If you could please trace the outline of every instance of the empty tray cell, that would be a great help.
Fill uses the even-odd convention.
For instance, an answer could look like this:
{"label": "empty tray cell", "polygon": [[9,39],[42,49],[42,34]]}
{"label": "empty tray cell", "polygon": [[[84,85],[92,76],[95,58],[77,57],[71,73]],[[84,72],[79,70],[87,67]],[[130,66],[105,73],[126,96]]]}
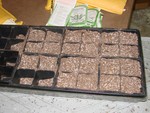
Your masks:
{"label": "empty tray cell", "polygon": [[59,55],[61,50],[61,46],[60,43],[50,43],[46,42],[46,44],[45,42],[42,50],[42,53],[50,54]]}
{"label": "empty tray cell", "polygon": [[124,32],[120,32],[120,36],[119,34],[120,40],[120,44],[134,45],[138,45],[138,38],[136,33]]}
{"label": "empty tray cell", "polygon": [[7,39],[0,39],[0,49],[5,49],[7,43]]}
{"label": "empty tray cell", "polygon": [[101,49],[101,53],[103,57],[114,57],[119,56],[119,46],[118,45],[114,45],[102,44]]}
{"label": "empty tray cell", "polygon": [[35,82],[34,80],[34,85],[43,86],[48,86],[48,87],[52,86],[53,82],[54,75],[55,73],[53,71],[49,72],[51,71],[47,71],[43,70],[45,71],[37,71],[36,73]]}
{"label": "empty tray cell", "polygon": [[83,33],[82,38],[82,42],[87,44],[92,43],[94,43],[97,47],[99,45],[100,41],[100,33],[97,31],[87,31]]}
{"label": "empty tray cell", "polygon": [[22,40],[16,39],[18,40],[9,40],[7,44],[6,49],[9,49],[14,51],[18,51],[20,53],[23,51],[24,47],[24,41]]}
{"label": "empty tray cell", "polygon": [[60,70],[63,72],[76,72],[77,71],[78,73],[79,64],[80,58],[76,57],[70,57],[66,58],[62,58],[61,61],[60,66]]}
{"label": "empty tray cell", "polygon": [[24,39],[22,40],[26,39],[27,31],[28,31],[28,27],[26,26],[16,26],[12,29],[12,33],[10,37],[10,38],[17,39]]}
{"label": "empty tray cell", "polygon": [[98,56],[98,49],[95,44],[82,44],[81,47],[81,55],[85,57],[94,57]]}
{"label": "empty tray cell", "polygon": [[119,32],[110,32],[106,33],[108,32],[104,32],[101,34],[101,38],[103,43],[114,44],[118,44],[119,42]]}
{"label": "empty tray cell", "polygon": [[26,39],[26,36],[22,35],[24,34],[20,34],[16,36],[16,39],[24,39],[22,40]]}
{"label": "empty tray cell", "polygon": [[103,73],[100,77],[100,79],[99,86],[100,90],[105,91],[120,91],[120,76],[114,75],[103,75]]}
{"label": "empty tray cell", "polygon": [[132,76],[141,77],[141,66],[139,61],[130,59],[120,59],[121,69],[121,75]]}
{"label": "empty tray cell", "polygon": [[31,85],[34,79],[35,71],[30,69],[17,69],[14,76],[13,81],[14,84],[18,84]]}
{"label": "empty tray cell", "polygon": [[28,40],[33,41],[43,41],[45,39],[45,35],[46,35],[45,31],[36,29],[30,29],[29,33]]}
{"label": "empty tray cell", "polygon": [[62,50],[62,54],[73,55],[79,55],[80,53],[80,44],[74,44],[66,43],[64,44],[63,45]]}
{"label": "empty tray cell", "polygon": [[57,86],[56,84],[57,87],[68,88],[76,88],[77,76],[76,74],[72,73],[59,73],[59,76],[57,78]]}
{"label": "empty tray cell", "polygon": [[12,79],[12,75],[14,68],[12,67],[4,67],[0,66],[0,81],[7,82],[8,82]]}
{"label": "empty tray cell", "polygon": [[98,79],[98,75],[96,74],[79,74],[78,76],[77,87],[78,89],[91,90],[96,90],[97,89]]}
{"label": "empty tray cell", "polygon": [[82,36],[83,30],[66,30],[65,35],[64,42],[69,42],[80,43],[81,42],[81,38]]}
{"label": "empty tray cell", "polygon": [[62,34],[58,32],[48,31],[47,32],[46,39],[44,40],[48,41],[61,43],[61,42],[63,38]]}
{"label": "empty tray cell", "polygon": [[38,61],[39,61],[39,57],[34,55],[27,55],[23,54],[21,58],[21,59],[20,63],[18,67],[20,69],[34,69],[32,70],[37,69]]}
{"label": "empty tray cell", "polygon": [[119,59],[112,59],[102,58],[101,61],[100,68],[101,74],[116,74],[114,75],[120,74],[120,66]]}
{"label": "empty tray cell", "polygon": [[26,43],[25,52],[38,53],[41,51],[43,43],[41,42],[28,42]]}
{"label": "empty tray cell", "polygon": [[141,80],[139,78],[133,77],[121,77],[121,92],[126,93],[132,94],[137,93],[141,93],[141,88],[142,88],[141,84]]}
{"label": "empty tray cell", "polygon": [[130,46],[124,45],[120,45],[120,56],[123,57],[137,58],[139,57],[139,53],[138,48],[137,46]]}
{"label": "empty tray cell", "polygon": [[12,26],[0,26],[0,36],[2,37],[9,38],[10,35],[12,30],[11,27]]}
{"label": "empty tray cell", "polygon": [[0,51],[0,66],[15,66],[18,58],[18,52],[14,51],[2,51],[4,50]]}
{"label": "empty tray cell", "polygon": [[98,60],[97,59],[87,58],[81,58],[79,69],[79,73],[98,73]]}
{"label": "empty tray cell", "polygon": [[55,74],[56,72],[58,67],[57,62],[57,58],[55,57],[44,56],[40,56],[40,61],[38,70],[42,70],[53,71]]}

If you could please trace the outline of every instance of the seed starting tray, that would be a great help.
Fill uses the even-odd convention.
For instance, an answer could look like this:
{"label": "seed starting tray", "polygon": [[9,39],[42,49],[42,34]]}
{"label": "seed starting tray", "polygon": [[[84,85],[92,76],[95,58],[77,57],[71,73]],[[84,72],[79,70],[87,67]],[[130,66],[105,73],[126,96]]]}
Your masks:
{"label": "seed starting tray", "polygon": [[87,94],[106,95],[122,96],[131,97],[146,97],[146,89],[144,67],[143,55],[142,50],[141,39],[140,34],[138,30],[128,29],[119,30],[115,29],[72,28],[64,27],[56,27],[34,26],[13,26],[1,25],[0,28],[0,87],[10,87],[26,89],[34,89],[65,92],[83,93]]}

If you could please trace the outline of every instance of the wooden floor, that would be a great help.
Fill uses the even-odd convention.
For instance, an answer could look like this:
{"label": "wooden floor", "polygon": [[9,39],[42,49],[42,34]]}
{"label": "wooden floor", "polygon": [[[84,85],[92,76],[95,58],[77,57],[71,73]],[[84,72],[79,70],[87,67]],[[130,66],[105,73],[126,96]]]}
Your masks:
{"label": "wooden floor", "polygon": [[[50,16],[50,12],[45,10],[46,0],[2,0],[3,6],[3,7],[15,16],[20,22],[21,19],[24,23],[24,25],[46,25]],[[128,28],[130,21],[135,0],[127,0],[126,7],[125,5],[125,10],[122,15],[119,15],[111,13],[104,11],[102,11],[103,15],[104,15],[102,23],[104,28]]]}

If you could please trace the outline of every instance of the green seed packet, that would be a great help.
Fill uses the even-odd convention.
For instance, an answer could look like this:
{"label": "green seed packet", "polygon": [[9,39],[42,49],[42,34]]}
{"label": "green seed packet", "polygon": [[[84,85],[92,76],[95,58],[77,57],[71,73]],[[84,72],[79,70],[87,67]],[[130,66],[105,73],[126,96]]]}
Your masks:
{"label": "green seed packet", "polygon": [[96,25],[94,27],[98,28],[102,28],[102,23],[103,15],[100,11],[99,13],[96,21]]}
{"label": "green seed packet", "polygon": [[76,6],[72,11],[70,15],[70,19],[69,20],[68,26],[74,26],[78,27],[85,26],[85,25],[87,21],[87,12],[88,8],[87,5],[78,5],[80,6]]}
{"label": "green seed packet", "polygon": [[86,22],[87,26],[92,27],[96,25],[97,17],[98,19],[99,10],[95,8],[93,9],[88,9],[87,18],[87,24]]}

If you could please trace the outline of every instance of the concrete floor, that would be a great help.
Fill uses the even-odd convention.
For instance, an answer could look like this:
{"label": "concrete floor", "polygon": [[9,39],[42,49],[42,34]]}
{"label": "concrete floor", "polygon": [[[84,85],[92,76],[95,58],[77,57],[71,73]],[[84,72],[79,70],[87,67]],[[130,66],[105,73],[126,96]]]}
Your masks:
{"label": "concrete floor", "polygon": [[131,21],[130,28],[132,28],[139,29],[141,33],[141,37],[142,36],[150,37],[150,6],[149,8],[138,10],[134,10]]}

